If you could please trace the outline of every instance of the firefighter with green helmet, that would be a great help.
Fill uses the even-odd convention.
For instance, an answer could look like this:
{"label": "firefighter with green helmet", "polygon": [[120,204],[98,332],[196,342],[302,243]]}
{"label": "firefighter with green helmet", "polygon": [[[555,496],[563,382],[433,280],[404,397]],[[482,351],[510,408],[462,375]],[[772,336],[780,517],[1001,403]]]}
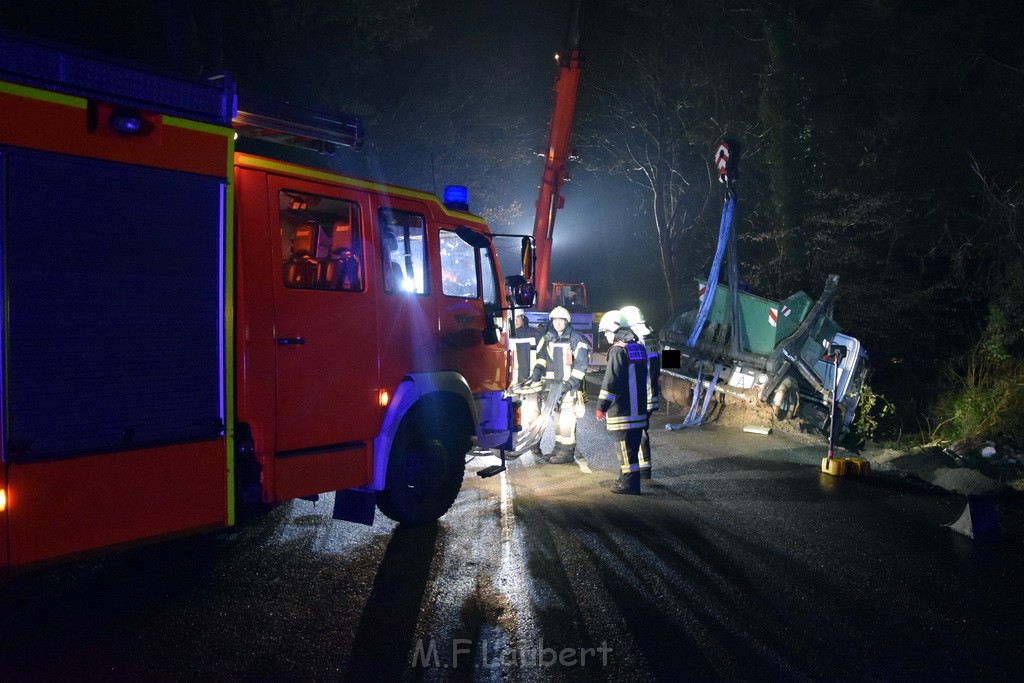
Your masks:
{"label": "firefighter with green helmet", "polygon": [[550,388],[548,395],[557,402],[554,407],[555,439],[554,450],[546,456],[546,462],[553,464],[565,464],[574,462],[576,442],[576,421],[584,412],[581,389],[589,363],[590,347],[580,332],[572,327],[570,315],[566,308],[557,305],[549,314],[549,328],[538,344],[536,362],[531,375],[531,381],[546,380]]}
{"label": "firefighter with green helmet", "polygon": [[[659,343],[653,335],[653,331],[646,323],[645,318],[639,308],[635,306],[626,306],[620,310],[630,328],[644,346],[648,357],[648,378],[647,385],[648,407],[648,422],[652,413],[659,409],[661,361]],[[642,479],[650,479],[652,475],[652,465],[649,429],[644,428],[639,455],[640,474]]]}

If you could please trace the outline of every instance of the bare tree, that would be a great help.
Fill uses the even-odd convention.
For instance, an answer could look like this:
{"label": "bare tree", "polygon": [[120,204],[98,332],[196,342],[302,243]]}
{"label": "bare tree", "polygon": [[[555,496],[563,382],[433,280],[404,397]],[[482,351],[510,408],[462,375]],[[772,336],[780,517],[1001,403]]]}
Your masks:
{"label": "bare tree", "polygon": [[664,286],[672,311],[679,307],[683,283],[704,270],[716,229],[721,205],[712,155],[720,139],[727,135],[754,140],[755,117],[736,113],[749,109],[749,89],[729,92],[736,79],[728,73],[741,63],[723,43],[743,40],[712,19],[724,19],[722,7],[702,4],[644,3],[630,7],[638,12],[636,25],[622,29],[613,65],[592,62],[584,84],[587,100],[582,110],[589,113],[580,127],[590,166],[623,176],[633,183],[639,202],[651,217],[658,245]]}

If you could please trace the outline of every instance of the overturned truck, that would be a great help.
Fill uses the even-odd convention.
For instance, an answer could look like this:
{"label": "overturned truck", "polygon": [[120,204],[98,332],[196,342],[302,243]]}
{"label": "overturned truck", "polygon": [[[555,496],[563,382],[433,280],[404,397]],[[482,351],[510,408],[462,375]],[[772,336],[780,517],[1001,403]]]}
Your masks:
{"label": "overturned truck", "polygon": [[[798,418],[827,432],[834,394],[837,435],[847,431],[852,422],[867,371],[867,357],[858,340],[843,333],[830,314],[838,286],[838,275],[829,275],[822,295],[815,301],[801,291],[781,301],[772,301],[731,286],[707,286],[707,280],[697,280],[700,305],[671,319],[660,334],[668,367],[678,350],[678,368],[665,367],[662,377],[663,396],[672,403],[696,404],[698,395],[715,396],[718,405],[734,404],[755,412],[758,418],[780,421]],[[707,296],[713,297],[709,306],[704,303]]]}

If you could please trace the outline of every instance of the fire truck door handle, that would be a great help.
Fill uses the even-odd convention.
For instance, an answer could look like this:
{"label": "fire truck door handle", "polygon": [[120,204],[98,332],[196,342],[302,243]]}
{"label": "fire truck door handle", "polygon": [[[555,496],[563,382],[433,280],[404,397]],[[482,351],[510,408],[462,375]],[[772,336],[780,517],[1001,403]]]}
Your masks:
{"label": "fire truck door handle", "polygon": [[277,338],[276,341],[277,345],[302,345],[306,343],[305,338],[301,337],[295,337],[291,338]]}

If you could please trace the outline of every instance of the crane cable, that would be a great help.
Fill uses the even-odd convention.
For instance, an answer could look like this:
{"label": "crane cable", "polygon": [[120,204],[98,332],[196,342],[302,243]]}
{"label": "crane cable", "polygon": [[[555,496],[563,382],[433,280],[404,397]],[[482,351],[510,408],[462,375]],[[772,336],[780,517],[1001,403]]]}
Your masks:
{"label": "crane cable", "polygon": [[[730,172],[734,170],[735,160],[731,156],[729,142],[722,140],[715,154],[715,162],[720,182],[724,187],[724,202],[715,256],[706,282],[705,291],[687,343],[689,347],[696,348],[704,327],[714,299],[722,263],[729,240],[732,228],[736,197],[732,187],[732,179]],[[667,430],[679,430],[691,426],[697,426],[702,423],[723,367],[722,363],[716,363],[713,375],[708,384],[699,414],[696,409],[701,402],[701,387],[703,383],[703,361],[695,382],[689,412],[681,423],[665,425]]]}
{"label": "crane cable", "polygon": [[718,241],[714,260],[711,267],[706,284],[705,292],[690,335],[687,341],[688,346],[695,348],[702,332],[714,299],[714,295],[717,285],[722,262],[732,226],[735,203],[735,196],[730,190],[725,199],[720,225]]}

